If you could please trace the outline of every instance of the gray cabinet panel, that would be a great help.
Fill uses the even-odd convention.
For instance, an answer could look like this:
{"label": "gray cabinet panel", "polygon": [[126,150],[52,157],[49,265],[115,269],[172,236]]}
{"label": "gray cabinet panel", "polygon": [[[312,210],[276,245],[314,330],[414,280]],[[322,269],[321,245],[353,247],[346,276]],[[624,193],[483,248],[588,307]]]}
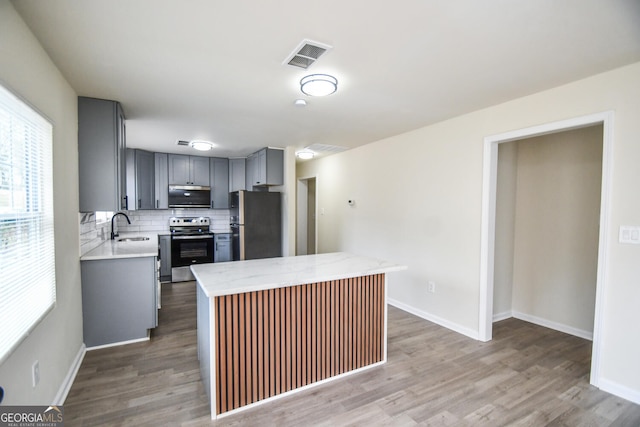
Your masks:
{"label": "gray cabinet panel", "polygon": [[185,185],[190,183],[190,178],[189,171],[190,167],[189,162],[189,156],[181,155],[169,154],[168,158],[169,176],[169,184]]}
{"label": "gray cabinet panel", "polygon": [[114,101],[82,97],[78,97],[78,145],[79,167],[79,210],[83,212],[106,211],[116,211],[127,209],[126,190],[126,142],[125,119],[120,104]]}
{"label": "gray cabinet panel", "polygon": [[214,209],[229,209],[229,160],[224,158],[210,158],[210,175],[211,197],[211,207]]}
{"label": "gray cabinet panel", "polygon": [[168,187],[169,183],[168,166],[168,154],[164,153],[154,153],[154,173],[155,183],[154,187],[155,195],[155,209],[168,209]]}
{"label": "gray cabinet panel", "polygon": [[246,176],[245,171],[246,167],[245,164],[246,160],[243,158],[234,158],[229,160],[229,192],[237,191],[241,190],[245,190]]}
{"label": "gray cabinet panel", "polygon": [[135,149],[126,149],[126,193],[127,201],[129,201],[129,206],[127,206],[128,210],[135,210],[137,205],[134,201],[136,200],[136,180],[135,176],[136,172],[135,161]]}
{"label": "gray cabinet panel", "polygon": [[153,153],[142,150],[136,150],[136,201],[137,209],[155,209],[155,189],[154,168],[155,162]]}
{"label": "gray cabinet panel", "polygon": [[159,235],[159,249],[161,261],[160,274],[160,278],[162,282],[171,281],[171,235]]}
{"label": "gray cabinet panel", "polygon": [[196,185],[209,186],[209,157],[168,154],[169,180],[169,184],[182,185]]}
{"label": "gray cabinet panel", "polygon": [[155,205],[154,153],[142,150],[127,149],[127,163],[127,198],[129,205],[129,210],[144,209],[154,209]]}
{"label": "gray cabinet panel", "polygon": [[190,180],[193,185],[210,186],[210,164],[209,157],[194,156],[190,156]]}
{"label": "gray cabinet panel", "polygon": [[256,178],[258,166],[258,157],[257,152],[247,157],[245,167],[245,185],[247,191],[252,191],[255,184],[256,186]]}
{"label": "gray cabinet panel", "polygon": [[256,186],[268,186],[283,185],[284,152],[280,149],[269,148],[265,148],[247,157],[246,168],[246,190],[252,190]]}
{"label": "gray cabinet panel", "polygon": [[216,233],[214,236],[214,262],[225,262],[232,261],[232,233]]}
{"label": "gray cabinet panel", "polygon": [[147,337],[147,330],[156,326],[157,307],[156,303],[157,295],[157,262],[155,257],[127,258],[81,261],[84,342],[87,347],[92,347],[139,339]]}

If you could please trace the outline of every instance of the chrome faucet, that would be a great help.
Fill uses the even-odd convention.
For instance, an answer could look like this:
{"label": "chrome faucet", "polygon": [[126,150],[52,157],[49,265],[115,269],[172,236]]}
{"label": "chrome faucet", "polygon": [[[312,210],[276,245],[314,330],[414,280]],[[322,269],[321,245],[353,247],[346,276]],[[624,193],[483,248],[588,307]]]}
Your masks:
{"label": "chrome faucet", "polygon": [[131,222],[129,218],[125,213],[121,212],[118,212],[114,214],[111,219],[111,240],[113,240],[120,234],[114,233],[114,219],[115,219],[117,215],[121,215],[125,217],[129,225]]}

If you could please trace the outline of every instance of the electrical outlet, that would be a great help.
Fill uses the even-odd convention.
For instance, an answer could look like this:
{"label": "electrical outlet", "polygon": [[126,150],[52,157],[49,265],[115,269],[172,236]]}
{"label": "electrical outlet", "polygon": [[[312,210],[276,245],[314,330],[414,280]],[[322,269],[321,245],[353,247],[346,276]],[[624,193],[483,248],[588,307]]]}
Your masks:
{"label": "electrical outlet", "polygon": [[433,293],[435,293],[435,282],[431,281],[429,281],[428,284],[428,292]]}
{"label": "electrical outlet", "polygon": [[32,367],[32,379],[33,387],[35,388],[38,384],[40,380],[40,376],[39,361],[36,360],[33,364]]}

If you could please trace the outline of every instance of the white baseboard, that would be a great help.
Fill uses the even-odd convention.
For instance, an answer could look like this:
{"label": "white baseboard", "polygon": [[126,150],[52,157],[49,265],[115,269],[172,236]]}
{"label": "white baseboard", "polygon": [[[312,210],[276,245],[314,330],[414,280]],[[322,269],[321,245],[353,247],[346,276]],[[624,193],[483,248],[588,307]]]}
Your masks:
{"label": "white baseboard", "polygon": [[555,322],[535,316],[515,311],[512,312],[514,318],[522,320],[545,327],[552,329],[575,336],[592,341],[593,339],[593,332],[589,331],[581,330],[577,328]]}
{"label": "white baseboard", "polygon": [[68,372],[63,381],[54,399],[53,405],[63,405],[78,372],[84,357],[86,353],[86,348],[84,342],[80,348],[73,362],[70,367]]}
{"label": "white baseboard", "polygon": [[95,346],[86,348],[87,351],[89,351],[107,348],[124,345],[129,344],[142,342],[151,340],[150,339],[149,332],[147,332],[147,337],[143,338],[141,338],[125,341],[118,342],[102,345]]}
{"label": "white baseboard", "polygon": [[627,400],[636,404],[640,404],[640,391],[631,389],[627,387],[606,379],[600,378],[599,382],[598,387],[602,390]]}
{"label": "white baseboard", "polygon": [[493,322],[497,322],[503,320],[513,317],[514,317],[512,311],[505,311],[505,312],[493,314]]}
{"label": "white baseboard", "polygon": [[480,339],[478,331],[462,326],[426,312],[415,308],[406,304],[391,298],[387,298],[387,302],[391,305],[412,314],[451,330],[476,340]]}

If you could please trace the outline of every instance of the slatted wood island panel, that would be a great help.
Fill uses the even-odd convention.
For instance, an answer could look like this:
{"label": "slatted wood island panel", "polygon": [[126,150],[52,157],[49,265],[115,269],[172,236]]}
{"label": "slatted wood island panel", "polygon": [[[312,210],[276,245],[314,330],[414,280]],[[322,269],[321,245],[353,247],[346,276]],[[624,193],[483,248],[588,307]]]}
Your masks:
{"label": "slatted wood island panel", "polygon": [[[405,267],[367,258],[341,253],[217,264],[198,265],[192,268],[198,282],[198,346],[202,378],[211,401],[212,419],[249,406],[266,402],[285,393],[291,393],[324,381],[384,363],[386,358],[386,272],[399,270]],[[234,276],[228,269],[234,269],[236,274],[244,274],[244,280]],[[236,283],[235,289],[222,279],[226,278]]]}

